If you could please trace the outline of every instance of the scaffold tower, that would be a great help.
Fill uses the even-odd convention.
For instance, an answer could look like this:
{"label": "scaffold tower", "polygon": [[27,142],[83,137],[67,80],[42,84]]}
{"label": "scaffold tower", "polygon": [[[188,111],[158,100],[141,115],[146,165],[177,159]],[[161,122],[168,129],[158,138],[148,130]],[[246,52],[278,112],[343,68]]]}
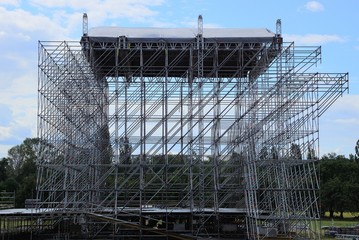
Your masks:
{"label": "scaffold tower", "polygon": [[107,27],[89,29],[86,14],[83,37],[80,42],[39,42],[39,86],[38,135],[43,141],[38,167],[37,196],[40,202],[39,209],[63,213],[59,218],[72,216],[81,227],[83,234],[94,239],[111,235],[114,239],[159,238],[169,239],[222,238],[263,239],[277,237],[319,239],[313,230],[319,215],[319,187],[317,167],[319,152],[319,118],[348,88],[348,73],[319,73],[310,71],[321,61],[321,47],[298,46],[291,42],[283,42],[281,34],[281,21],[277,20],[276,33],[263,29],[217,29],[203,28],[203,19],[200,15],[197,29],[129,28]]}

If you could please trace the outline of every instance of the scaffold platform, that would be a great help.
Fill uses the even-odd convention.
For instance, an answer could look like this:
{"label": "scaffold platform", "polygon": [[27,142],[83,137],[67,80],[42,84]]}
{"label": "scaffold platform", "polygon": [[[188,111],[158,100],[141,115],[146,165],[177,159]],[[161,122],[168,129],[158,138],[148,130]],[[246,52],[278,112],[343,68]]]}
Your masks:
{"label": "scaffold platform", "polygon": [[[42,140],[40,148],[44,153],[38,160],[37,197],[41,209],[61,209],[71,217],[71,212],[84,212],[83,218],[73,217],[86,235],[94,239],[109,236],[136,238],[172,238],[166,233],[183,234],[192,238],[218,238],[268,239],[278,236],[286,238],[300,237],[318,239],[317,233],[311,228],[319,217],[319,182],[317,172],[319,149],[319,117],[340,97],[348,90],[348,73],[320,73],[311,70],[321,62],[321,47],[299,46],[282,40],[281,21],[277,21],[275,33],[264,29],[203,29],[203,19],[199,16],[197,29],[169,29],[108,27],[87,29],[87,16],[84,16],[84,31],[80,42],[39,42],[39,108],[38,135]],[[66,221],[62,215],[57,222]],[[137,227],[129,229],[128,222]]]}

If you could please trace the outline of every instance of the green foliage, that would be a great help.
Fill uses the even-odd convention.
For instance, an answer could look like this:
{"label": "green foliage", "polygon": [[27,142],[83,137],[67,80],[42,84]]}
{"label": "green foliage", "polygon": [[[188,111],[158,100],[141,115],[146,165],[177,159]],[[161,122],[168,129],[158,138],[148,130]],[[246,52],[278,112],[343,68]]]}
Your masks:
{"label": "green foliage", "polygon": [[119,141],[119,150],[120,162],[124,163],[125,164],[130,164],[131,160],[132,147],[129,142],[129,139],[126,137],[121,137]]}
{"label": "green foliage", "polygon": [[320,172],[321,194],[321,199],[322,213],[329,211],[331,217],[333,217],[334,212],[340,212],[341,216],[345,212],[353,212],[359,210],[359,164],[355,160],[351,160],[342,155],[337,155],[334,153],[330,153],[330,154],[323,156],[320,162]]}
{"label": "green foliage", "polygon": [[313,160],[318,159],[316,156],[316,154],[314,148],[312,146],[308,146],[307,157],[308,160]]}
{"label": "green foliage", "polygon": [[[322,157],[320,162],[321,206],[322,213],[329,212],[332,217],[335,212],[339,212],[343,215],[344,212],[359,212],[359,162],[357,156],[351,155],[347,158],[342,155],[337,155],[333,152]],[[0,191],[16,191],[16,207],[24,207],[25,198],[35,198],[36,176],[36,163],[57,159],[52,157],[52,146],[43,142],[37,138],[26,138],[22,144],[15,146],[8,151],[8,156],[4,158],[0,159]],[[167,161],[174,166],[168,169],[169,188],[176,185],[186,186],[188,176],[180,171],[182,165],[189,161],[188,156],[180,157],[173,155],[164,156],[158,155],[146,160],[148,164],[152,165],[152,170],[146,172],[146,176],[147,180],[154,184],[161,185],[161,177],[164,172],[163,167]],[[120,162],[129,169],[131,162],[139,162],[139,157],[131,157],[132,148],[125,137],[120,140]],[[276,147],[262,149],[260,155],[262,159],[272,158],[277,160],[278,156]],[[298,146],[292,144],[291,149],[291,156],[295,159],[301,159],[302,155]],[[210,168],[214,159],[210,158],[203,162],[202,169]],[[316,159],[314,150],[308,148],[308,159]],[[106,139],[109,137],[107,132],[103,131],[98,139]],[[227,169],[226,171],[237,172],[239,168],[240,163],[235,163],[238,165],[232,169]],[[198,173],[199,169],[197,165],[191,170],[195,173]],[[107,140],[103,143],[103,148],[108,148]],[[112,159],[110,155],[111,149],[108,149],[108,159]],[[192,158],[196,163],[196,154],[193,154]],[[205,179],[205,182],[211,182],[210,179]],[[241,159],[237,155],[234,159]],[[123,177],[129,177],[126,173]]]}
{"label": "green foliage", "polygon": [[291,146],[290,150],[291,156],[292,159],[297,160],[302,160],[302,155],[301,150],[299,145],[297,144],[292,143]]}
{"label": "green foliage", "polygon": [[8,167],[9,169],[8,159],[6,158],[4,158],[0,160],[0,182],[5,181],[8,177],[8,170],[9,172]]}
{"label": "green foliage", "polygon": [[4,158],[0,160],[0,191],[4,190],[7,191],[16,191],[16,200],[15,207],[24,207],[25,198],[35,198],[36,176],[37,146],[42,142],[37,138],[26,138],[22,144],[12,147],[8,152],[8,157]]}

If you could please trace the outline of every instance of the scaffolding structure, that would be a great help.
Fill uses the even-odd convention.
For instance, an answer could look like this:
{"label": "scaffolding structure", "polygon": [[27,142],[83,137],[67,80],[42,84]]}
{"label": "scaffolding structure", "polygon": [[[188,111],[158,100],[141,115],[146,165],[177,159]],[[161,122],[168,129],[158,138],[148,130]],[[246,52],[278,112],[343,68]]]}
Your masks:
{"label": "scaffolding structure", "polygon": [[[319,213],[318,205],[319,187],[317,171],[319,118],[332,103],[348,89],[348,73],[312,73],[308,71],[321,61],[321,47],[296,46],[296,44],[282,42],[279,20],[276,33],[268,32],[259,36],[223,36],[226,32],[216,29],[203,29],[202,18],[199,18],[198,30],[194,37],[134,37],[123,35],[104,37],[87,32],[87,17],[81,42],[39,42],[39,107],[38,136],[44,140],[38,162],[38,178],[37,191],[42,211],[72,213],[82,227],[83,233],[94,238],[109,234],[119,237],[163,237],[167,238],[206,237],[241,237],[251,239],[263,239],[277,236],[318,238],[312,230]],[[220,32],[218,37],[206,37],[206,32]]]}

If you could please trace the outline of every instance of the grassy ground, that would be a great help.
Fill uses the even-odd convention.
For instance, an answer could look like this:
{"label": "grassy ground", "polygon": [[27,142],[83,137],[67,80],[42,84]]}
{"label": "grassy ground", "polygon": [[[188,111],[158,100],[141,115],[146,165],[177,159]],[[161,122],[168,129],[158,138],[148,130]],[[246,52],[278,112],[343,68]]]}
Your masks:
{"label": "grassy ground", "polygon": [[318,226],[316,231],[320,231],[323,240],[329,240],[329,239],[333,240],[333,238],[325,237],[324,234],[325,230],[320,228],[325,226],[330,227],[332,226],[337,227],[352,227],[358,225],[359,225],[359,213],[343,213],[344,219],[340,219],[340,213],[336,213],[334,214],[334,218],[332,219],[329,218],[329,212],[325,213],[326,218],[322,218],[319,223],[320,229],[318,229]]}
{"label": "grassy ground", "polygon": [[[350,219],[354,218],[359,217],[359,212],[353,212],[355,213],[348,212],[344,212],[343,215],[344,219]],[[335,218],[339,218],[340,217],[340,213],[338,212],[334,212],[334,216]],[[324,214],[326,215],[324,216],[329,218],[330,214],[329,216],[329,212],[327,212]]]}
{"label": "grassy ground", "polygon": [[329,226],[329,227],[333,226],[338,227],[349,227],[354,226],[359,224],[359,220],[350,220],[332,219],[334,220],[328,219],[320,219],[321,227],[325,226]]}

